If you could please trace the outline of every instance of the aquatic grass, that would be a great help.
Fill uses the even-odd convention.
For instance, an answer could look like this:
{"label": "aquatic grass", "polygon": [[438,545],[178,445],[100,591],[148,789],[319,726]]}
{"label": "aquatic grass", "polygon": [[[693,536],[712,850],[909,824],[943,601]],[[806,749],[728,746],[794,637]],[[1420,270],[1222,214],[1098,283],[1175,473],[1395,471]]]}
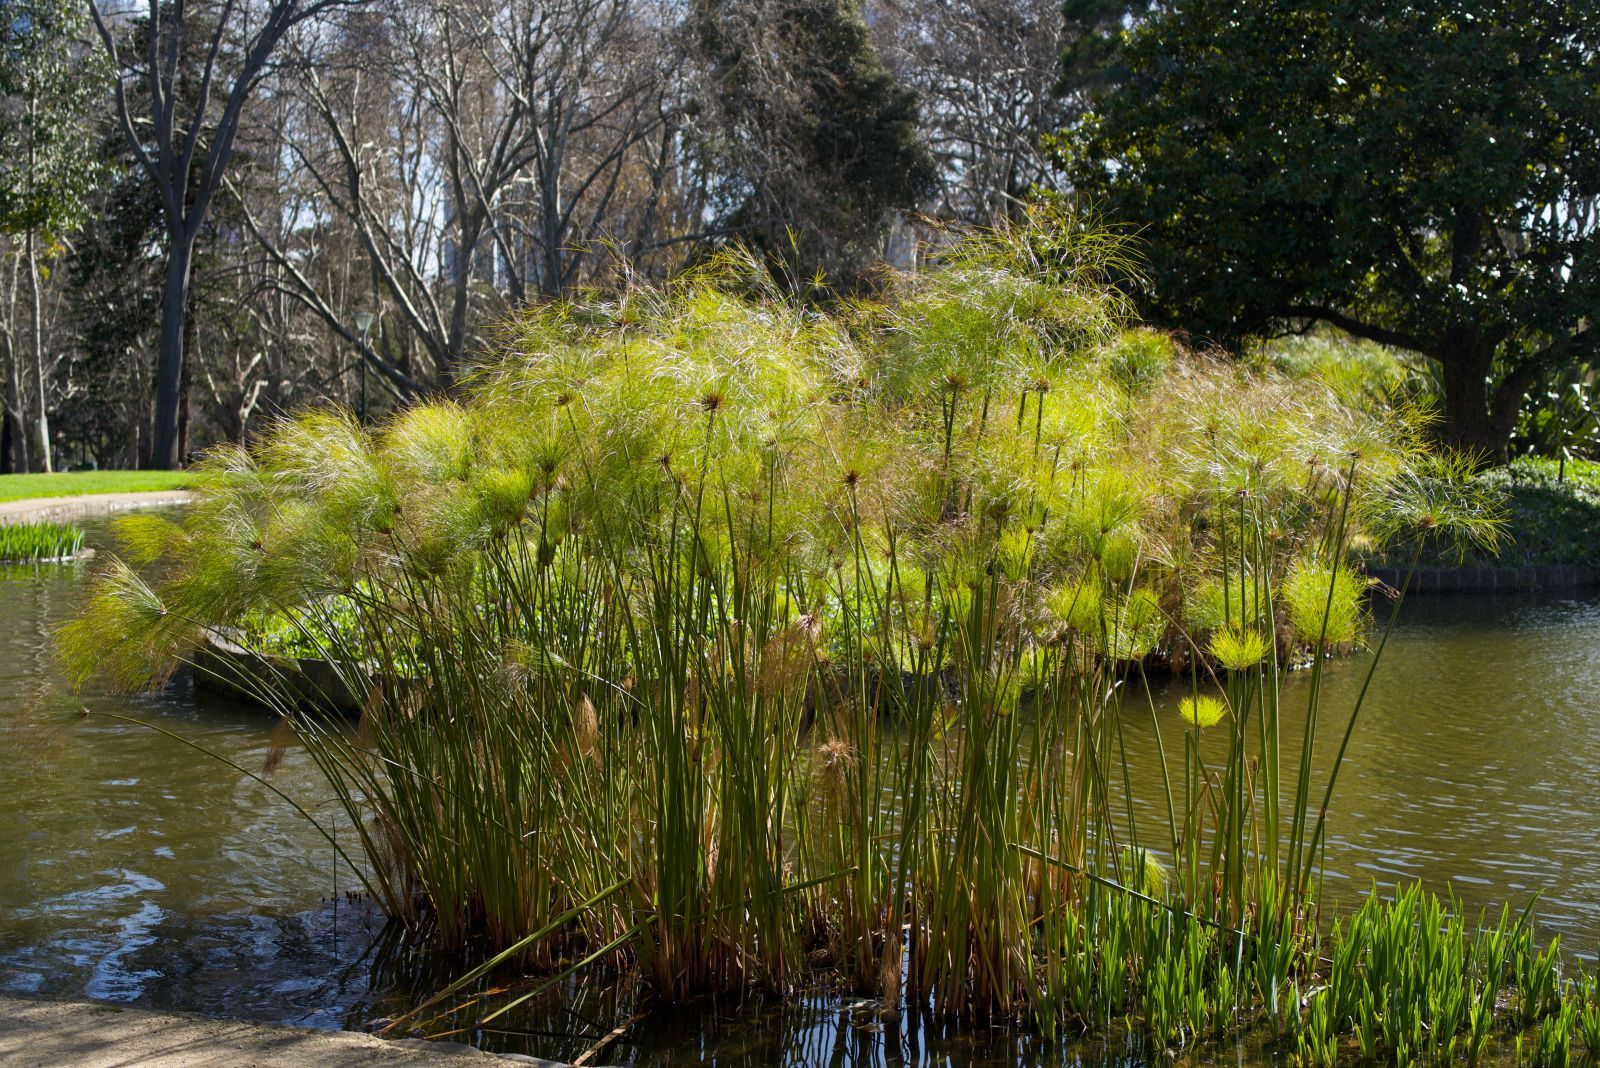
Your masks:
{"label": "aquatic grass", "polygon": [[32,521],[0,525],[0,562],[13,563],[52,562],[72,559],[83,551],[84,532],[76,526],[45,521]]}
{"label": "aquatic grass", "polygon": [[[826,976],[901,1009],[966,1020],[1025,1021],[1050,1036],[1137,1015],[1165,1046],[1264,1021],[1293,1032],[1297,985],[1315,974],[1315,879],[1335,773],[1314,781],[1318,687],[1302,738],[1281,737],[1281,670],[1354,641],[1366,623],[1350,561],[1356,540],[1492,524],[1492,511],[1436,465],[1410,422],[1350,411],[1333,392],[1178,352],[1129,372],[1123,300],[1104,285],[1118,243],[1045,217],[956,246],[943,266],[888,280],[885,298],[830,315],[796,304],[734,254],[667,286],[535,309],[507,329],[507,353],[480,368],[458,397],[414,405],[373,428],[327,410],[284,421],[255,449],[210,457],[180,524],[123,527],[133,557],[153,572],[108,562],[60,644],[75,679],[139,686],[163,679],[207,640],[253,624],[276,649],[327,661],[363,710],[355,730],[304,704],[287,682],[288,662],[236,680],[277,709],[320,771],[361,844],[363,871],[386,912],[450,950],[479,944],[547,984],[580,968],[635,973],[667,1004],[722,990],[792,991]],[[1190,680],[1182,767],[1136,783],[1127,758],[1131,684],[1164,667]],[[1167,827],[1141,824],[1136,799],[1154,796]],[[1330,1007],[1310,1049],[1347,1025]]]}
{"label": "aquatic grass", "polygon": [[1348,921],[1338,921],[1322,944],[1326,957],[1306,975],[1311,987],[1295,1026],[1293,1055],[1301,1063],[1326,1066],[1338,1063],[1342,1039],[1353,1038],[1363,1060],[1411,1064],[1478,1063],[1496,1034],[1515,1047],[1518,1063],[1567,1064],[1578,1039],[1593,1055],[1600,1047],[1589,1041],[1585,1024],[1595,1004],[1593,977],[1567,982],[1559,978],[1559,938],[1540,948],[1536,943],[1530,908],[1517,915],[1504,907],[1496,917],[1478,916],[1474,923],[1456,903],[1439,899],[1414,885],[1400,887],[1389,901],[1374,893]]}

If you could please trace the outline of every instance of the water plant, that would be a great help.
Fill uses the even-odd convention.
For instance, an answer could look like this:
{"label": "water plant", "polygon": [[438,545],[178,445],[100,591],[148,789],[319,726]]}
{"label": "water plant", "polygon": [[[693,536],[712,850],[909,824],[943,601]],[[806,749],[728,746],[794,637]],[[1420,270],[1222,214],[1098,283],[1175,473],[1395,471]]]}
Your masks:
{"label": "water plant", "polygon": [[[1360,703],[1320,742],[1317,677],[1328,654],[1372,632],[1351,548],[1417,531],[1492,536],[1495,515],[1403,409],[1373,416],[1314,383],[1257,372],[1122,334],[1126,309],[1106,281],[1123,247],[1056,215],[960,243],[937,268],[886,279],[883,297],[827,313],[796,303],[737,254],[672,283],[529,309],[458,397],[413,405],[374,429],[329,409],[287,419],[259,446],[211,455],[182,520],[134,516],[118,523],[127,561],[108,562],[60,641],[76,679],[139,687],[164,678],[211,636],[263,618],[339,669],[365,709],[355,730],[299,707],[271,675],[241,680],[277,706],[326,779],[363,849],[359,875],[390,915],[452,948],[480,941],[539,979],[482,1011],[492,1018],[582,968],[633,970],[666,1002],[724,989],[790,990],[826,975],[883,1003],[954,1018],[1024,1020],[1050,1036],[1138,1012],[1160,1042],[1178,1044],[1263,1019],[1324,1051],[1355,1010],[1328,1002],[1314,1030],[1299,1030],[1296,984],[1317,972],[1315,887],[1336,771],[1318,779],[1311,754],[1354,731]],[[1124,753],[1132,683],[1162,667],[1190,680],[1188,712],[1155,730],[1183,733],[1183,761],[1157,783],[1133,782]],[[1280,673],[1294,661],[1312,665],[1311,703],[1301,738],[1280,733]],[[1136,799],[1153,793],[1165,826],[1138,818]],[[462,995],[488,973],[478,968],[446,993]]]}
{"label": "water plant", "polygon": [[75,526],[46,521],[31,521],[0,525],[0,562],[39,562],[71,559],[83,550],[84,532]]}

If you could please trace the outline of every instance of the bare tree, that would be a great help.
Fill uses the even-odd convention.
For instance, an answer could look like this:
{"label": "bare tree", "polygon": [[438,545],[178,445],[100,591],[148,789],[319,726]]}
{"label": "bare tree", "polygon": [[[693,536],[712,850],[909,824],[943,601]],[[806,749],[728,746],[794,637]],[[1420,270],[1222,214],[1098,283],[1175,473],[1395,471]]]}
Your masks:
{"label": "bare tree", "polygon": [[[5,362],[3,440],[23,463],[37,460],[33,428],[47,415],[55,438],[105,462],[174,465],[196,444],[246,438],[265,416],[314,400],[383,407],[452,383],[498,321],[518,306],[624,276],[661,278],[724,239],[740,238],[840,279],[883,254],[886,229],[933,188],[915,98],[883,63],[858,0],[89,0],[80,54],[108,60],[115,78],[96,83],[86,118],[98,132],[90,155],[112,160],[89,199],[98,222],[78,235],[60,270],[31,272],[22,240],[0,245],[0,347]],[[35,316],[28,278],[49,276]]]}
{"label": "bare tree", "polygon": [[89,0],[98,35],[117,72],[114,101],[125,138],[137,161],[159,190],[166,230],[166,265],[156,377],[156,397],[148,465],[159,468],[177,465],[185,334],[195,244],[225,176],[248,101],[282,41],[296,27],[326,11],[358,0],[150,0],[143,14]]}
{"label": "bare tree", "polygon": [[[395,0],[345,20],[338,34],[296,55],[294,89],[302,106],[286,144],[307,199],[278,206],[275,219],[247,201],[249,227],[281,271],[288,291],[400,393],[451,381],[461,360],[477,346],[482,323],[532,295],[558,295],[580,281],[603,259],[596,247],[609,240],[646,248],[661,214],[653,208],[668,184],[659,165],[663,131],[668,126],[660,12],[643,0],[464,0],[428,8]],[[348,264],[336,271],[325,257],[345,228],[366,260],[366,304],[380,303],[401,334],[419,346],[418,360],[392,342],[384,351],[365,344],[352,322]]]}
{"label": "bare tree", "polygon": [[1055,93],[1066,35],[1060,0],[874,0],[871,22],[876,42],[898,77],[919,93],[925,136],[938,163],[941,180],[936,213],[947,218],[990,225],[1015,215],[1033,189],[1050,184],[1050,165],[1040,139],[1062,127],[1073,104]]}
{"label": "bare tree", "polygon": [[666,177],[658,147],[672,139],[674,100],[671,69],[663,44],[670,36],[670,7],[641,0],[560,0],[554,3],[512,3],[480,18],[481,51],[518,123],[519,142],[509,159],[516,177],[498,191],[467,170],[473,196],[489,223],[514,301],[524,299],[530,291],[553,297],[571,288],[593,262],[597,240],[612,239],[631,249],[650,241]]}

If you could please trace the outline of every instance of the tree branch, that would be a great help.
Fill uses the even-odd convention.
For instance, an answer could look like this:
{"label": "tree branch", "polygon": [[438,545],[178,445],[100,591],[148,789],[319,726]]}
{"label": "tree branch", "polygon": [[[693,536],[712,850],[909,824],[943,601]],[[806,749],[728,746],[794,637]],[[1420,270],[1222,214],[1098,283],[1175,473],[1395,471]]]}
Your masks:
{"label": "tree branch", "polygon": [[1282,306],[1274,311],[1274,315],[1285,318],[1299,318],[1320,320],[1357,337],[1392,347],[1410,350],[1443,361],[1443,357],[1437,347],[1414,335],[1401,331],[1366,323],[1336,309],[1321,305],[1299,304]]}

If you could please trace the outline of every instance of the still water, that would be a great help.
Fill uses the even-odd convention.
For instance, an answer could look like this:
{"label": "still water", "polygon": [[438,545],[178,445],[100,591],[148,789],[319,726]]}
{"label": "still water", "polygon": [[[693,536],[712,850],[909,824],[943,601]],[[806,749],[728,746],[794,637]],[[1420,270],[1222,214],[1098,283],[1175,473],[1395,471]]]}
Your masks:
{"label": "still water", "polygon": [[[185,686],[141,698],[69,701],[61,697],[49,649],[49,633],[72,609],[81,572],[68,566],[0,571],[0,821],[0,992],[47,997],[82,997],[316,1026],[362,1029],[409,1006],[417,990],[433,990],[459,962],[429,960],[384,930],[381,918],[347,894],[327,843],[271,790],[156,731],[82,710],[144,719],[252,770],[263,766],[272,726],[249,710],[198,702]],[[1328,903],[1336,907],[1403,879],[1454,892],[1470,906],[1522,905],[1538,892],[1540,923],[1580,956],[1600,947],[1600,598],[1436,596],[1407,603],[1375,676],[1330,812]],[[620,1064],[970,1064],[1111,1062],[1129,1059],[1121,1046],[1044,1050],[1022,1035],[883,1028],[866,1007],[831,998],[779,1008],[750,1003],[652,1017],[607,1048],[599,1061]],[[502,1031],[471,1036],[488,1046],[552,1057],[574,1058],[633,1011],[629,993],[580,986]],[[1325,682],[1323,731],[1336,734],[1370,663],[1360,656],[1330,664]],[[293,751],[271,781],[312,808],[322,796],[307,762]],[[1154,738],[1147,716],[1129,715],[1128,736],[1135,763],[1153,775]],[[1286,717],[1292,721],[1306,677],[1285,686]],[[1162,712],[1168,752],[1180,751],[1173,715]]]}
{"label": "still water", "polygon": [[[1418,881],[1441,894],[1451,890],[1470,909],[1524,905],[1538,895],[1537,916],[1544,934],[1561,933],[1567,951],[1591,959],[1600,945],[1600,596],[1435,594],[1408,599],[1374,671],[1367,654],[1328,662],[1324,673],[1313,797],[1319,800],[1340,738],[1369,673],[1372,681],[1337,781],[1329,814],[1325,903],[1334,907],[1356,903],[1375,886],[1387,892],[1398,882]],[[1284,790],[1290,790],[1303,727],[1310,672],[1286,675],[1281,698]],[[1159,777],[1150,714],[1124,714],[1136,770]],[[1158,693],[1156,707],[1170,766],[1181,768],[1181,725],[1172,711],[1176,693]],[[1158,790],[1145,792],[1144,824],[1154,849],[1165,839],[1165,809],[1154,811]]]}

